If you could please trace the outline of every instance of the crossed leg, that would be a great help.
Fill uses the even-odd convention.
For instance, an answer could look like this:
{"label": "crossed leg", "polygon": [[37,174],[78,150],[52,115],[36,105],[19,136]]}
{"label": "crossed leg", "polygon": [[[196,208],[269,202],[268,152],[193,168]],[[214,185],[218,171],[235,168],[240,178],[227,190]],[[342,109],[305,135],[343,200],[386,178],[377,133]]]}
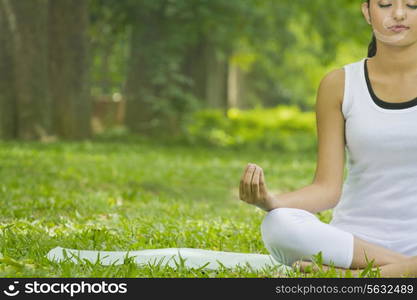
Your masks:
{"label": "crossed leg", "polygon": [[[373,265],[374,272],[378,266],[379,268],[380,277],[388,277],[417,276],[417,256],[407,256],[393,251],[383,247],[363,240],[355,236],[354,239],[354,251],[352,263],[349,269],[351,274],[356,277],[363,272],[369,261],[374,260]],[[293,264],[293,268],[299,266],[301,271],[307,273],[313,271],[317,271],[318,267],[309,261],[298,261]],[[343,274],[345,273],[347,269],[335,267],[335,269]],[[329,266],[323,265],[322,270],[326,271],[331,268]]]}
{"label": "crossed leg", "polygon": [[354,239],[354,251],[352,263],[350,267],[351,269],[362,268],[366,267],[368,263],[367,264],[366,258],[368,258],[368,261],[374,259],[375,261],[373,265],[376,266],[380,266],[399,262],[408,259],[412,257],[399,253],[398,253],[384,247],[369,242],[361,239],[355,236]]}
{"label": "crossed leg", "polygon": [[[328,224],[322,222],[313,214],[305,210],[290,208],[279,208],[271,211],[265,216],[261,229],[264,242],[266,247],[274,258],[281,263],[294,266],[294,262],[304,260],[311,261],[311,256],[319,251],[323,251],[323,265],[329,265],[332,263],[336,268],[347,269],[353,269],[359,272],[358,268],[365,268],[371,260],[373,263],[372,267],[388,266],[383,269],[385,273],[393,272],[398,268],[391,265],[407,261],[413,257],[398,253],[378,245],[371,243],[340,229]],[[302,265],[306,266],[310,263],[306,262]]]}

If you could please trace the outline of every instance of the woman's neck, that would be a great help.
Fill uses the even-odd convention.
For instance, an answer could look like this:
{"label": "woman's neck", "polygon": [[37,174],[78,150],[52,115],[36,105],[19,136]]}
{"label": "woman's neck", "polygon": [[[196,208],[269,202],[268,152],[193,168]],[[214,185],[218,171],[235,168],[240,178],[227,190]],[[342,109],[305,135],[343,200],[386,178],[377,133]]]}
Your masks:
{"label": "woman's neck", "polygon": [[377,46],[377,52],[375,56],[368,60],[373,66],[374,70],[377,70],[377,72],[383,74],[387,74],[400,78],[411,76],[417,76],[417,42],[411,45],[406,47],[397,47],[389,46],[384,44],[378,43]]}

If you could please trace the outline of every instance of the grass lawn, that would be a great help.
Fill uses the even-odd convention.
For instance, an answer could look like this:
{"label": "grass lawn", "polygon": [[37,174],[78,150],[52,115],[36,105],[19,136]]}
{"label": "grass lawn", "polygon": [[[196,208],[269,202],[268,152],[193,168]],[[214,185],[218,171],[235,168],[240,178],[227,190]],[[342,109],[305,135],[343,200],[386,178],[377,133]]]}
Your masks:
{"label": "grass lawn", "polygon": [[[268,188],[272,191],[281,192],[297,189],[311,182],[315,167],[315,153],[287,153],[246,150],[237,151],[165,145],[154,142],[129,142],[123,143],[96,141],[92,142],[63,142],[50,144],[6,142],[0,143],[0,276],[5,277],[275,277],[274,269],[254,272],[248,268],[222,269],[217,271],[152,266],[139,267],[129,260],[124,265],[103,266],[91,263],[77,264],[69,262],[60,263],[50,262],[45,256],[48,251],[57,246],[80,249],[101,250],[134,250],[179,247],[268,254],[261,239],[260,225],[265,212],[238,199],[239,180],[247,163],[252,162],[263,167]],[[339,277],[333,272],[319,272],[308,274],[293,273],[290,277]],[[321,220],[330,222],[331,210],[318,214]]]}

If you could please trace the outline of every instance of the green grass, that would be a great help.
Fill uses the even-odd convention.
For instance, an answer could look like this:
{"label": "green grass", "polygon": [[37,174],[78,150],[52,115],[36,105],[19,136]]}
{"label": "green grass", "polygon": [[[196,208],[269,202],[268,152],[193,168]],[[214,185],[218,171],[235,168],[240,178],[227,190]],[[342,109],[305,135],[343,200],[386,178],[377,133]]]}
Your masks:
{"label": "green grass", "polygon": [[[249,161],[263,167],[267,185],[271,191],[282,192],[299,188],[311,182],[315,166],[315,153],[288,153],[256,151],[236,151],[167,145],[144,141],[119,143],[102,141],[89,142],[62,142],[49,144],[6,142],[0,143],[0,277],[275,277],[275,269],[256,271],[245,268],[210,270],[188,269],[181,265],[176,268],[157,266],[138,267],[129,259],[122,265],[103,266],[86,262],[81,264],[51,262],[44,257],[48,251],[57,246],[80,249],[111,250],[134,250],[158,248],[183,247],[228,251],[268,254],[263,244],[260,233],[260,224],[265,213],[259,209],[244,203],[238,199],[238,186],[243,169]],[[295,272],[289,277],[339,277],[333,271],[307,274]],[[331,217],[331,210],[318,214],[321,220],[328,222]]]}

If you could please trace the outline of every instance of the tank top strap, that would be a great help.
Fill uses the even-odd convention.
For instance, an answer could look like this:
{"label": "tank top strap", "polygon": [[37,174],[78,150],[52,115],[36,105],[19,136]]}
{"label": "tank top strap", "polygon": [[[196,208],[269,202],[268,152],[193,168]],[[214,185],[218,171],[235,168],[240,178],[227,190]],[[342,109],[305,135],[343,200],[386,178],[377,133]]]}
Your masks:
{"label": "tank top strap", "polygon": [[345,73],[344,88],[344,92],[342,106],[342,110],[345,120],[348,118],[352,110],[354,104],[358,105],[355,100],[355,94],[362,92],[363,86],[363,70],[364,62],[366,58],[364,58],[359,61],[347,64],[343,66]]}

